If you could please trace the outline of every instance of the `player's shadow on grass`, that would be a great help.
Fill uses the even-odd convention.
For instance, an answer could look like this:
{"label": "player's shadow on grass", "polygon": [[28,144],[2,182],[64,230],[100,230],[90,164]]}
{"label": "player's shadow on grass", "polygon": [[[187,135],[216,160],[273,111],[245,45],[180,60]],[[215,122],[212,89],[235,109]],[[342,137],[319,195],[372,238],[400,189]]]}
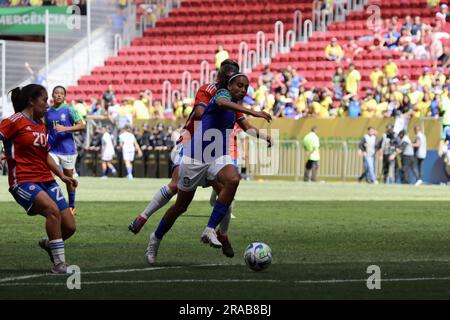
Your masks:
{"label": "player's shadow on grass", "polygon": [[190,213],[182,215],[181,214],[181,218],[208,218],[211,216],[209,215],[203,215],[189,214]]}

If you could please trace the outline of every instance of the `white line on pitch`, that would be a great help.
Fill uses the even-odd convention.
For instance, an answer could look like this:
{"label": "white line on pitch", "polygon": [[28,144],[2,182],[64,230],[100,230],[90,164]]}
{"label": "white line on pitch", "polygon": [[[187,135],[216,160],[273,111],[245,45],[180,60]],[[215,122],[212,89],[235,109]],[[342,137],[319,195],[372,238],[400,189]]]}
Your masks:
{"label": "white line on pitch", "polygon": [[[295,283],[304,284],[313,284],[342,283],[361,282],[365,282],[368,280],[366,279],[330,279],[328,280],[300,280],[294,281]],[[390,278],[392,279],[386,278],[382,279],[381,277],[380,282],[404,282],[425,281],[431,281],[435,280],[442,281],[450,281],[450,277],[426,277],[424,278]]]}
{"label": "white line on pitch", "polygon": [[[226,264],[201,264],[197,265],[175,266],[159,267],[155,267],[136,269],[137,268],[131,269],[120,269],[114,270],[96,271],[92,271],[82,272],[82,274],[97,274],[120,273],[138,272],[147,271],[165,270],[170,269],[179,269],[188,267],[208,267],[223,266]],[[41,274],[37,274],[20,276],[16,277],[9,277],[0,279],[0,284],[13,281],[24,280],[28,279],[48,276],[54,274],[48,273],[43,273]]]}
{"label": "white line on pitch", "polygon": [[[99,281],[83,281],[81,285],[85,285],[132,284],[140,284],[163,283],[208,283],[212,282],[219,283],[286,283],[307,284],[328,284],[343,283],[362,282],[366,282],[368,279],[340,279],[318,280],[305,280],[287,281],[271,279],[174,279],[170,280],[121,280]],[[381,282],[405,282],[428,281],[450,281],[450,277],[443,277],[439,278],[403,278],[381,279]],[[46,282],[42,283],[6,283],[0,284],[0,287],[19,286],[65,286],[67,283],[57,283]]]}
{"label": "white line on pitch", "polygon": [[[219,279],[174,279],[170,280],[122,280],[100,281],[82,281],[81,285],[91,285],[114,284],[140,284],[163,283],[207,283],[211,282],[220,283],[240,283],[244,282],[251,283],[277,283],[282,282],[281,280],[259,279]],[[66,283],[52,283],[49,282],[45,283],[6,283],[0,284],[0,287],[13,286],[66,286]]]}

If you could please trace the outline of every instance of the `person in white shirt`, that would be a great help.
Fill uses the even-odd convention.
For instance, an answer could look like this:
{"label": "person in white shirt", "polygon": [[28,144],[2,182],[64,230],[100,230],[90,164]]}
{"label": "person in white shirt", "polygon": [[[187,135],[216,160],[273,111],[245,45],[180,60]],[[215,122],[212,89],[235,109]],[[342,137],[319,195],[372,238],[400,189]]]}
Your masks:
{"label": "person in white shirt", "polygon": [[413,145],[415,152],[415,162],[414,173],[416,177],[416,185],[419,185],[423,183],[422,179],[423,175],[423,168],[422,164],[426,157],[427,153],[427,144],[426,137],[419,126],[415,126],[414,130],[416,136]]}
{"label": "person in white shirt", "polygon": [[108,178],[109,169],[114,176],[117,172],[114,166],[111,162],[115,155],[113,140],[111,133],[111,126],[107,126],[101,130],[103,133],[101,142],[102,168],[103,174],[102,179]]}
{"label": "person in white shirt", "polygon": [[135,137],[131,132],[131,127],[126,125],[119,137],[120,146],[122,150],[122,154],[125,164],[127,172],[127,176],[129,180],[133,179],[132,170],[133,172],[133,165],[136,149],[138,153],[138,157],[142,157],[142,151]]}

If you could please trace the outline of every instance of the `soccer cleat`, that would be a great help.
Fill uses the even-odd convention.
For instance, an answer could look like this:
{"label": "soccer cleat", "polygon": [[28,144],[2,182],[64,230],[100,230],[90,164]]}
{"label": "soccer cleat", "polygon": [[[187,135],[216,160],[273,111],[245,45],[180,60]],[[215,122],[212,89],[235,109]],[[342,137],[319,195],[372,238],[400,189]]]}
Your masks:
{"label": "soccer cleat", "polygon": [[418,186],[422,184],[423,182],[423,181],[419,179],[415,184],[415,186]]}
{"label": "soccer cleat", "polygon": [[47,252],[52,263],[54,263],[54,261],[53,256],[49,247],[48,246],[48,238],[45,237],[40,240],[39,240],[38,244],[41,248]]}
{"label": "soccer cleat", "polygon": [[206,227],[202,235],[201,236],[201,240],[202,242],[208,244],[209,242],[210,246],[211,246],[215,248],[221,248],[222,246],[221,242],[217,239],[217,237],[216,233],[214,229],[209,227]]}
{"label": "soccer cleat", "polygon": [[219,233],[217,233],[217,239],[219,240],[222,245],[222,250],[223,254],[227,257],[232,258],[234,257],[234,251],[229,240],[227,235],[222,235]]}
{"label": "soccer cleat", "polygon": [[232,212],[230,217],[232,218],[230,219],[235,219],[236,217]]}
{"label": "soccer cleat", "polygon": [[128,227],[129,230],[135,234],[137,234],[141,229],[147,221],[146,219],[139,215],[135,218],[135,219]]}
{"label": "soccer cleat", "polygon": [[156,237],[154,233],[152,233],[150,237],[150,240],[147,249],[145,253],[145,256],[147,263],[151,265],[155,263],[159,247],[161,240],[157,238]]}
{"label": "soccer cleat", "polygon": [[72,215],[75,216],[76,214],[76,208],[72,207],[69,208]]}
{"label": "soccer cleat", "polygon": [[67,272],[67,267],[66,263],[62,262],[58,264],[53,266],[51,270],[52,273],[57,274],[66,274]]}

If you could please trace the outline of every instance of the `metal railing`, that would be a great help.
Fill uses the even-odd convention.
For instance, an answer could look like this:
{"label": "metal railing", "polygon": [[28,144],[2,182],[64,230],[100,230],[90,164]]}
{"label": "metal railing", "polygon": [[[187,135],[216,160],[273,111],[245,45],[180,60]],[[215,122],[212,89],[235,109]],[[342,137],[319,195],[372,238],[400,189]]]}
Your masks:
{"label": "metal railing", "polygon": [[[272,170],[269,174],[266,168],[270,165],[267,160],[260,157],[252,156],[251,147],[256,142],[249,139],[246,152],[247,156],[245,161],[248,175],[255,176],[289,177],[297,181],[303,176],[307,159],[307,154],[301,141],[295,140],[282,140],[277,143],[276,148],[276,158],[272,157],[270,161],[278,162],[271,167],[276,168],[275,172]],[[321,141],[320,152],[320,158],[318,174],[318,178],[325,179],[335,179],[344,181],[348,179],[354,180],[362,174],[363,170],[363,158],[360,154],[358,146],[360,141],[330,140]],[[378,178],[381,174],[382,166],[380,159],[376,156],[376,174]]]}

